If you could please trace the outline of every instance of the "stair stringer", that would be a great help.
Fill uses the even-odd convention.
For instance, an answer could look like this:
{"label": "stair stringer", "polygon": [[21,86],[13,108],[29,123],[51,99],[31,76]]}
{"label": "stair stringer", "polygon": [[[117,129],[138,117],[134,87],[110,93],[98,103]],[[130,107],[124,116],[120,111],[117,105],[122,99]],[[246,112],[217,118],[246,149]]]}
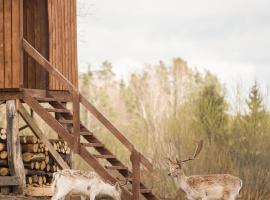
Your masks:
{"label": "stair stringer", "polygon": [[[71,149],[75,148],[73,142],[74,138],[57,120],[51,115],[39,104],[37,100],[32,97],[26,92],[24,92],[23,99],[24,102],[33,109],[33,111],[37,113],[60,137],[67,142]],[[115,184],[117,181],[105,168],[99,163],[95,157],[90,154],[86,148],[81,145],[80,146],[80,155],[95,171],[100,176],[105,180],[107,180],[112,183]],[[122,187],[122,198],[126,200],[131,200],[132,194],[128,191]]]}

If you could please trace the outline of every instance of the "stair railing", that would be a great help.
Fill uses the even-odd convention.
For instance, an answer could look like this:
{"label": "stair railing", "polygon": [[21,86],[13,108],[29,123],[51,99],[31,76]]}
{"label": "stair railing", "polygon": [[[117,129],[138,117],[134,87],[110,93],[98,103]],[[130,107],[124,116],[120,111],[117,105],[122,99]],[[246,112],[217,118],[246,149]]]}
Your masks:
{"label": "stair railing", "polygon": [[[24,51],[31,57],[49,73],[53,76],[61,83],[67,88],[72,97],[73,109],[73,122],[74,132],[73,130],[74,139],[73,150],[77,153],[79,153],[80,137],[80,103],[85,106],[87,110],[111,132],[132,154],[137,151],[134,146],[115,126],[100,112],[89,102],[67,78],[63,76],[63,74],[56,69],[51,63],[38,52],[27,40],[23,39],[22,44]],[[144,156],[140,154],[140,163],[146,167],[149,171],[153,171],[153,167],[150,161]]]}
{"label": "stair railing", "polygon": [[63,84],[63,86],[67,88],[70,93],[72,97],[73,107],[73,132],[74,138],[73,149],[75,153],[79,153],[80,137],[80,99],[79,101],[80,95],[78,90],[65,76],[64,78],[63,74],[53,67],[51,63],[45,58],[29,43],[24,39],[23,40],[23,48],[26,53],[31,57],[39,64],[50,74],[54,76],[59,82]]}

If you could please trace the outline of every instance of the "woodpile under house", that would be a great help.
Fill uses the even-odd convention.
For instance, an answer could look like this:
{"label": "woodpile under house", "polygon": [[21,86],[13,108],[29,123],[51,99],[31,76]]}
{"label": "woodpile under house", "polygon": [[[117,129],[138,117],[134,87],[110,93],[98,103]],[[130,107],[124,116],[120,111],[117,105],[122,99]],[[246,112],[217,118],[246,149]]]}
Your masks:
{"label": "woodpile under house", "polygon": [[[25,195],[45,197],[52,195],[47,190],[51,181],[52,173],[60,169],[69,169],[71,161],[70,154],[76,154],[83,160],[103,179],[111,184],[115,184],[119,178],[128,180],[130,187],[122,187],[122,199],[129,200],[137,200],[141,199],[158,200],[158,196],[141,181],[141,166],[150,173],[153,169],[151,162],[143,155],[135,147],[116,126],[111,123],[91,102],[80,93],[78,86],[77,41],[77,0],[0,0],[0,107],[1,111],[0,118],[5,120],[0,131],[0,186],[2,194]],[[90,130],[80,119],[81,106],[96,120],[108,130],[108,134],[112,134],[129,152],[130,163],[124,163],[96,136],[102,133],[96,133]],[[59,140],[51,140],[40,128],[41,123],[46,124]],[[27,136],[21,135],[21,130],[26,128],[32,132]],[[20,128],[19,119],[24,121],[26,125]],[[17,195],[15,199],[26,199]],[[9,199],[6,195],[5,199]]]}
{"label": "woodpile under house", "polygon": [[[61,169],[53,157],[50,155],[49,150],[41,140],[35,136],[31,135],[25,136],[20,136],[21,152],[24,168],[26,173],[26,183],[28,187],[43,187],[50,186],[52,182],[53,173],[58,171]],[[0,128],[0,176],[10,176],[10,172],[8,164],[7,141],[7,132],[5,128]],[[52,139],[50,141],[55,150],[59,153],[64,160],[71,166],[71,150],[68,146],[67,142],[60,139]],[[13,191],[12,188],[7,187],[3,187],[4,189],[3,195]]]}

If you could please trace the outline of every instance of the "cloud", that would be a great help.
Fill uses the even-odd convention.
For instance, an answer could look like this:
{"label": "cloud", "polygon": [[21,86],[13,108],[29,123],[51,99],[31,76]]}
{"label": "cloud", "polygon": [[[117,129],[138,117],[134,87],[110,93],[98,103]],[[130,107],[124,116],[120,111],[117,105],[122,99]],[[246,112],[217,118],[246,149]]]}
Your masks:
{"label": "cloud", "polygon": [[[225,83],[238,78],[251,85],[255,78],[264,84],[268,83],[268,74],[270,74],[270,59],[269,55],[270,49],[270,42],[269,38],[270,32],[270,13],[268,9],[270,6],[270,1],[266,0],[255,1],[253,0],[231,0],[223,1],[219,0],[191,1],[171,0],[166,1],[142,0],[133,1],[119,0],[110,1],[100,0],[94,0],[90,3],[94,5],[90,11],[92,14],[79,20],[79,29],[81,32],[79,40],[79,59],[81,70],[85,69],[88,63],[94,66],[98,67],[103,60],[108,60],[114,64],[116,72],[122,76],[126,76],[129,72],[140,68],[146,63],[156,63],[160,60],[164,60],[168,62],[175,57],[181,57],[187,60],[192,66],[196,66],[201,69],[207,68],[216,73]],[[91,2],[88,0],[79,0],[79,3],[83,1]]]}

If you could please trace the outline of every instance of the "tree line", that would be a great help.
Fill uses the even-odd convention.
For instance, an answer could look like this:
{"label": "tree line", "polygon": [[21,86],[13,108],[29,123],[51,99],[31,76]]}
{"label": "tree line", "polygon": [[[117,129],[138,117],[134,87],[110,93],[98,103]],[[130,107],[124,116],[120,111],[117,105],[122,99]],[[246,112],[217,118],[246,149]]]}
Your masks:
{"label": "tree line", "polygon": [[[250,88],[248,96],[244,96],[238,89],[234,94],[237,98],[234,102],[226,97],[226,85],[222,84],[218,78],[209,71],[201,72],[188,66],[183,59],[178,58],[173,60],[172,65],[167,65],[162,61],[156,65],[146,65],[142,72],[134,73],[129,76],[127,80],[119,80],[113,72],[113,65],[107,61],[103,62],[97,71],[89,71],[80,75],[80,91],[117,126],[124,132],[125,136],[135,144],[154,164],[156,170],[151,174],[143,172],[143,179],[162,197],[172,199],[180,199],[183,195],[182,191],[177,191],[171,178],[167,176],[168,170],[166,157],[182,159],[192,154],[197,141],[204,139],[205,146],[198,160],[188,163],[185,167],[186,175],[199,174],[230,173],[243,179],[244,185],[241,195],[241,199],[250,200],[264,200],[270,198],[270,161],[269,157],[270,145],[270,120],[265,98],[262,94],[259,84],[255,82]],[[99,124],[84,110],[81,116],[83,120],[110,148],[116,154],[127,163],[129,163],[128,152]]]}

